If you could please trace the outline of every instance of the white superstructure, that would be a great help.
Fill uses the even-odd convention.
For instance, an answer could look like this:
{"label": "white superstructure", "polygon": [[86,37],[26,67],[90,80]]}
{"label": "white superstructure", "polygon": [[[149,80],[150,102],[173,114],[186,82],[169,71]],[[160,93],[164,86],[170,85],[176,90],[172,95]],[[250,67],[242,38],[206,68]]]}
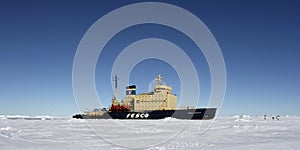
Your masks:
{"label": "white superstructure", "polygon": [[177,107],[177,96],[174,94],[172,94],[172,87],[165,85],[162,84],[162,78],[159,74],[156,78],[156,79],[158,83],[154,88],[153,92],[149,93],[136,94],[136,86],[128,86],[126,89],[126,98],[123,99],[121,103],[123,103],[120,105],[125,105],[130,106],[130,110],[133,111],[141,111],[162,110],[175,110]]}

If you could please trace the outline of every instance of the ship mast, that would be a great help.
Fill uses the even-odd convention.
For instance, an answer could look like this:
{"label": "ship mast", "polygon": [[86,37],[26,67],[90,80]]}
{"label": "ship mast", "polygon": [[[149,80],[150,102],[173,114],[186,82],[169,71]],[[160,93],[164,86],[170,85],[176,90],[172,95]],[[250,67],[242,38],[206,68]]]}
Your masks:
{"label": "ship mast", "polygon": [[118,88],[118,83],[117,82],[119,79],[116,74],[113,78],[114,84],[115,82],[114,91],[114,95],[116,100],[118,101],[118,89],[117,86]]}
{"label": "ship mast", "polygon": [[162,85],[162,80],[163,76],[162,78],[160,74],[156,77],[156,79],[158,83],[158,85]]}

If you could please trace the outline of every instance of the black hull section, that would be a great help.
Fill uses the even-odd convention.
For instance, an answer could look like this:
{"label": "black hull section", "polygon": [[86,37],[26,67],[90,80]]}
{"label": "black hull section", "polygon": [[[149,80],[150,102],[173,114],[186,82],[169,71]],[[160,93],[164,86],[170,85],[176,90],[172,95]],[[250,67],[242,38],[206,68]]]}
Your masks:
{"label": "black hull section", "polygon": [[190,120],[192,119],[203,120],[207,120],[215,118],[216,108],[199,108],[197,109],[189,109],[169,110],[158,110],[154,111],[136,112],[105,112],[104,114],[100,115],[95,115],[77,114],[73,116],[73,118],[82,119],[163,119],[169,117],[180,119],[186,119]]}

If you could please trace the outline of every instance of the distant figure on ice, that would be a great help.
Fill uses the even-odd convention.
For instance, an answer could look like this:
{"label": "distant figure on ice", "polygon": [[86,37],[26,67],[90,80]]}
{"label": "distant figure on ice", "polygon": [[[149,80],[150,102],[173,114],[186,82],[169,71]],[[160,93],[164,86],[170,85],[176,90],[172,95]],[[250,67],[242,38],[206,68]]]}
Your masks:
{"label": "distant figure on ice", "polygon": [[276,117],[272,116],[272,120],[276,119],[274,118]]}
{"label": "distant figure on ice", "polygon": [[264,120],[268,119],[267,118],[267,115],[264,115]]}
{"label": "distant figure on ice", "polygon": [[278,114],[276,117],[277,122],[278,121],[279,121],[280,116]]}

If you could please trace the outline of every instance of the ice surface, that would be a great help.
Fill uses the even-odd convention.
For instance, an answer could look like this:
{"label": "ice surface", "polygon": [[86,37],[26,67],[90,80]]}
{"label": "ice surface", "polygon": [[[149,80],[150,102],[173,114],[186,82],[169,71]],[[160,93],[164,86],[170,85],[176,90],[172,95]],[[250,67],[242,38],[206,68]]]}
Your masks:
{"label": "ice surface", "polygon": [[[208,130],[201,132],[201,125],[207,121],[196,120],[190,121],[168,118],[161,120],[87,120],[67,119],[57,118],[49,116],[39,116],[35,117],[23,116],[0,116],[0,150],[17,150],[22,149],[27,150],[40,149],[38,150],[68,149],[72,150],[83,149],[130,149],[134,148],[152,150],[183,149],[206,149],[210,150],[219,149],[256,149],[270,149],[274,150],[279,149],[300,149],[300,117],[290,116],[281,117],[279,121],[268,118],[266,121],[262,116],[254,117],[246,115],[240,115],[231,117],[219,117]],[[27,120],[23,118],[47,118],[45,119],[32,119]]]}

